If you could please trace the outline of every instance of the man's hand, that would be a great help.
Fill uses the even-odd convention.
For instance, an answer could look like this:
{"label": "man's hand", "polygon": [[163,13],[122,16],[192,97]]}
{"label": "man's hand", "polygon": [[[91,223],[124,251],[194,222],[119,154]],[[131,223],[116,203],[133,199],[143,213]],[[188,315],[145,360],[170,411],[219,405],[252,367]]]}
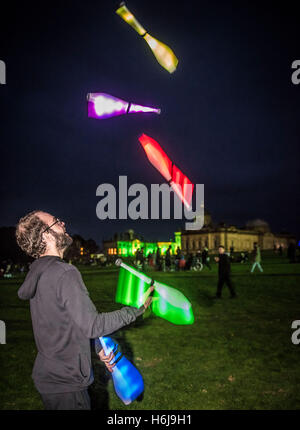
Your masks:
{"label": "man's hand", "polygon": [[99,354],[99,356],[100,360],[104,362],[106,366],[109,371],[109,372],[113,372],[113,368],[115,365],[115,363],[111,364],[110,363],[111,360],[115,357],[112,351],[109,355],[105,355],[104,350],[105,349],[102,349]]}
{"label": "man's hand", "polygon": [[219,262],[219,257],[214,257],[215,261],[218,262]]}

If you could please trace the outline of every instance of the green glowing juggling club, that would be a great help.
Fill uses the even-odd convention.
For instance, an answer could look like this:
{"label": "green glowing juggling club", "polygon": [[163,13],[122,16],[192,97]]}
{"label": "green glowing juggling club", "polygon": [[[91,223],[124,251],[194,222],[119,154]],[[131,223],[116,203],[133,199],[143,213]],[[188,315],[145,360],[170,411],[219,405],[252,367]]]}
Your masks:
{"label": "green glowing juggling club", "polygon": [[153,298],[151,306],[154,314],[171,322],[180,325],[193,324],[194,318],[191,304],[185,296],[178,290],[161,283],[155,281],[146,275],[123,263],[121,259],[116,259],[116,265],[120,267],[120,271],[116,295],[116,302],[139,308],[144,302],[150,287],[152,284],[154,287]]}
{"label": "green glowing juggling club", "polygon": [[120,303],[138,308],[143,305],[145,299],[145,295],[149,287],[152,283],[152,279],[139,272],[133,268],[122,263],[121,259],[116,260],[116,265],[120,265],[120,269],[115,301],[118,303]]}
{"label": "green glowing juggling club", "polygon": [[167,320],[172,323],[182,325],[193,324],[194,320],[194,317],[191,304],[188,300],[180,291],[176,289],[160,283],[156,281],[154,283],[154,289],[152,305],[152,309],[153,313]]}

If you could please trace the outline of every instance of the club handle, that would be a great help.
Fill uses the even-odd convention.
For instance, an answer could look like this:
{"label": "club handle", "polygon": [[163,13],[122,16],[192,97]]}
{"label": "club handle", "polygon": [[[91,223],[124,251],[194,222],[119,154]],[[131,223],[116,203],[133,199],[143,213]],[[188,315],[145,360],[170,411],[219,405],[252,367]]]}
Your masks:
{"label": "club handle", "polygon": [[118,258],[115,262],[116,266],[121,267],[128,271],[132,273],[143,281],[149,285],[151,285],[153,284],[153,280],[142,273],[136,270],[122,262],[122,259]]}
{"label": "club handle", "polygon": [[110,362],[110,364],[116,364],[120,361],[123,356],[123,355],[119,349],[119,345],[116,343],[110,338],[109,338],[112,342],[113,346],[111,349],[107,348],[105,341],[104,342],[103,337],[99,337],[99,339],[104,350],[106,356],[108,356],[112,351],[114,355],[114,357]]}
{"label": "club handle", "polygon": [[102,337],[99,337],[99,339],[103,349],[104,349],[105,355],[108,355],[109,353],[109,352],[105,344],[105,342],[104,342]]}

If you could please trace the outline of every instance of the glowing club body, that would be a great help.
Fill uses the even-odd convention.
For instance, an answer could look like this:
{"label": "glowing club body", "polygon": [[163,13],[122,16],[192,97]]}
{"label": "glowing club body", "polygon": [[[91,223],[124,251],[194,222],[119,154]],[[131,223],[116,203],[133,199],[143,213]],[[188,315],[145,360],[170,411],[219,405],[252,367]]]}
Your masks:
{"label": "glowing club body", "polygon": [[148,276],[123,263],[121,259],[116,259],[116,265],[120,267],[119,277],[116,294],[116,302],[129,306],[140,307],[144,302],[146,292],[150,285],[154,285],[153,299],[152,301],[151,308],[154,314],[174,324],[183,325],[193,324],[194,318],[191,304],[187,298],[178,290],[156,281],[155,281]]}
{"label": "glowing club body", "polygon": [[125,101],[121,99],[105,93],[88,93],[87,97],[88,103],[88,116],[92,118],[104,119],[120,115],[125,115],[131,113],[153,113],[160,114],[161,110],[156,108],[148,107],[140,105]]}
{"label": "glowing club body", "polygon": [[149,46],[157,60],[160,65],[164,68],[170,73],[173,73],[176,69],[178,64],[178,60],[174,53],[168,46],[151,36],[137,20],[134,16],[128,9],[125,4],[125,2],[122,2],[116,12],[119,16],[133,28],[136,30],[139,35],[143,37],[143,38]]}
{"label": "glowing club body", "polygon": [[191,204],[194,185],[181,171],[170,159],[158,143],[152,138],[143,133],[139,138],[139,140],[145,151],[148,158],[151,163],[162,175],[170,185],[184,204],[189,211],[191,208]]}
{"label": "glowing club body", "polygon": [[118,344],[114,342],[109,336],[104,336],[99,338],[100,341],[105,353],[105,355],[109,355],[112,350],[115,356],[111,363],[117,362],[113,369],[112,376],[113,381],[115,390],[117,395],[123,402],[126,405],[130,404],[133,401],[144,391],[144,384],[142,376],[138,370],[118,349]]}

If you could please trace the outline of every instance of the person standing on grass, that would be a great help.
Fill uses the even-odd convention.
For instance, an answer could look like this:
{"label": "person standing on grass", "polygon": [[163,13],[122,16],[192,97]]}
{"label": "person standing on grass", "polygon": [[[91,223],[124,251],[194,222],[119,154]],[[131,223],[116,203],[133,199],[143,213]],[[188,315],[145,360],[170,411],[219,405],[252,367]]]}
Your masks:
{"label": "person standing on grass", "polygon": [[145,269],[145,260],[144,247],[142,247],[140,253],[141,268],[143,272]]}
{"label": "person standing on grass", "polygon": [[219,256],[215,257],[215,261],[219,264],[218,271],[218,281],[217,290],[215,298],[219,300],[222,296],[222,290],[224,283],[228,286],[231,296],[231,298],[235,298],[236,294],[232,283],[231,276],[231,270],[230,257],[225,253],[225,249],[224,246],[220,245],[219,248]]}
{"label": "person standing on grass", "polygon": [[211,267],[209,263],[209,258],[208,249],[206,246],[202,252],[202,260],[203,266],[207,266],[210,271],[211,269]]}
{"label": "person standing on grass", "polygon": [[171,246],[169,246],[166,252],[166,260],[165,258],[166,266],[166,270],[169,271],[170,271],[171,267],[171,250],[172,252]]}
{"label": "person standing on grass", "polygon": [[263,272],[263,270],[260,263],[261,263],[261,256],[260,247],[257,245],[256,244],[253,253],[253,264],[251,270],[251,272],[252,274],[256,266],[259,268],[260,272]]}
{"label": "person standing on grass", "polygon": [[158,271],[161,271],[162,269],[161,252],[161,251],[159,247],[158,246],[156,253],[156,267]]}
{"label": "person standing on grass", "polygon": [[[35,341],[38,352],[34,365],[32,375],[35,386],[41,396],[45,409],[50,410],[64,410],[91,409],[88,387],[94,381],[91,360],[90,339],[95,339],[109,334],[135,321],[138,316],[142,315],[151,302],[151,297],[147,298],[144,305],[138,309],[131,307],[124,307],[117,311],[106,313],[98,313],[95,306],[91,300],[87,289],[77,268],[63,261],[63,253],[72,242],[72,238],[66,233],[65,223],[48,213],[40,211],[33,211],[19,220],[16,229],[16,240],[21,249],[36,259],[32,264],[24,282],[18,292],[19,299],[30,300],[30,308]],[[106,356],[101,349],[98,356],[105,363],[108,370],[112,371],[113,365],[108,364],[115,355]],[[148,295],[153,290],[149,288]]]}

